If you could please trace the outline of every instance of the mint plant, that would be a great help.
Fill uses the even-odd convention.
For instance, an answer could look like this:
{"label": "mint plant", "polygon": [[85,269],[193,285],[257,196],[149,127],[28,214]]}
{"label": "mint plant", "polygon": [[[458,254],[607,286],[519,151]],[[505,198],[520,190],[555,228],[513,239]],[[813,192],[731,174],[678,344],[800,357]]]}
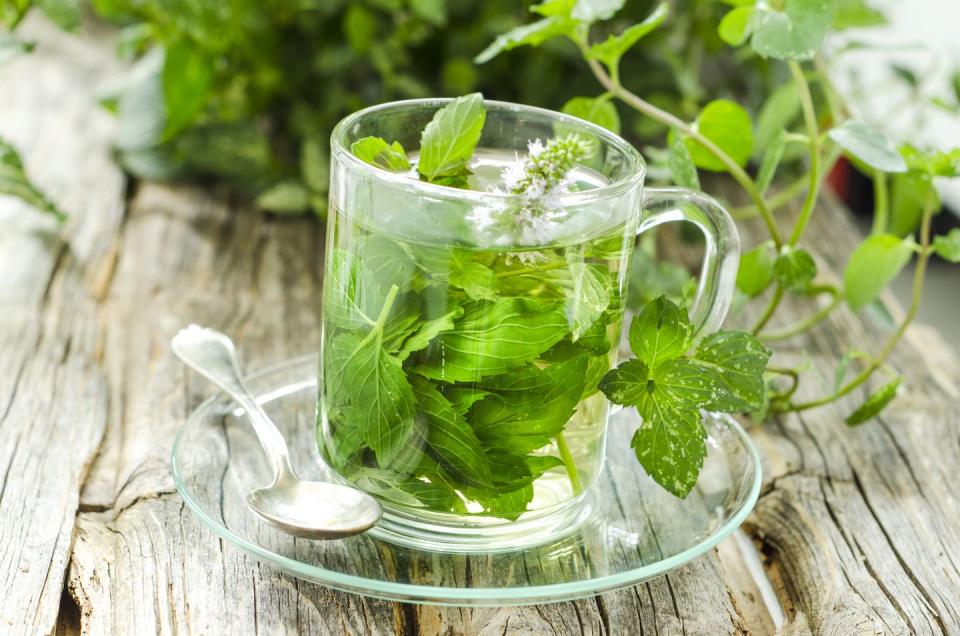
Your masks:
{"label": "mint plant", "polygon": [[[700,171],[726,173],[738,184],[752,205],[735,211],[738,218],[760,217],[770,237],[743,254],[736,284],[743,297],[763,304],[750,332],[769,345],[812,329],[845,302],[854,311],[877,304],[877,296],[912,259],[916,259],[912,301],[903,319],[877,353],[848,352],[838,361],[836,386],[819,398],[802,401],[794,399],[804,369],[770,367],[763,414],[801,411],[825,405],[855,391],[880,370],[894,376],[885,363],[918,311],[927,263],[933,255],[957,263],[960,229],[939,237],[932,236],[932,218],[939,208],[934,179],[960,177],[960,148],[944,152],[895,143],[872,123],[856,118],[830,82],[828,58],[819,50],[829,30],[883,24],[883,16],[858,0],[779,0],[772,2],[749,0],[723,0],[731,7],[717,27],[718,38],[737,50],[738,60],[769,59],[774,72],[786,72],[790,80],[768,95],[755,122],[746,108],[731,100],[717,99],[706,103],[692,121],[660,107],[628,89],[620,69],[638,43],[668,22],[668,4],[661,4],[642,22],[621,27],[617,20],[624,0],[546,0],[530,8],[540,19],[502,34],[474,59],[481,65],[509,50],[557,39],[570,41],[603,89],[599,97],[574,96],[563,109],[618,132],[620,121],[615,102],[623,105],[670,131],[661,163],[677,184],[697,188]],[[801,243],[815,211],[824,179],[840,157],[845,157],[874,180],[875,204],[873,232],[850,255],[841,286],[819,276],[815,256]],[[769,326],[786,294],[823,302],[806,316],[777,329]],[[846,420],[851,426],[869,420],[893,399],[900,380],[895,377],[873,394]],[[789,156],[804,158],[807,172],[771,196],[767,192]],[[775,212],[802,194],[802,201],[797,218],[786,221]],[[679,75],[681,93],[695,95],[689,88],[698,69],[685,68]],[[953,104],[938,99],[937,106],[960,112],[960,90]],[[675,281],[675,272],[667,270],[646,273]],[[592,38],[592,30],[610,33],[604,38]],[[848,379],[846,374],[857,365],[860,370]]]}
{"label": "mint plant", "polygon": [[[622,267],[628,257],[622,228],[598,229],[575,244],[551,241],[551,231],[561,223],[560,194],[603,184],[581,166],[590,162],[595,147],[576,135],[559,133],[553,139],[529,139],[527,154],[509,161],[478,146],[486,115],[481,95],[472,93],[441,108],[422,132],[419,153],[407,153],[397,141],[366,137],[352,143],[352,154],[377,168],[434,184],[514,194],[499,207],[477,206],[468,218],[476,244],[426,244],[403,239],[385,227],[365,225],[354,210],[332,210],[331,249],[325,274],[323,384],[319,445],[330,463],[347,478],[393,503],[441,512],[516,518],[529,509],[579,495],[599,471],[609,401],[637,408],[644,420],[632,444],[649,476],[679,498],[687,496],[695,484],[706,450],[700,409],[736,412],[759,409],[763,402],[763,370],[769,353],[751,334],[720,331],[696,342],[686,311],[663,297],[645,307],[630,324],[629,341],[637,357],[614,369],[624,303]],[[500,158],[498,177],[485,183],[473,169],[479,158],[487,163]]]}

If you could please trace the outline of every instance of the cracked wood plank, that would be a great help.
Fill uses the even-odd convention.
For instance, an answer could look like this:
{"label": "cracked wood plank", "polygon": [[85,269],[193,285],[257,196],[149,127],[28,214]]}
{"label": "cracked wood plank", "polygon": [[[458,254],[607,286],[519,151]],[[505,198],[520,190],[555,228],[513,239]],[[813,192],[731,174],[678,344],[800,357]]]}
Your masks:
{"label": "cracked wood plank", "polygon": [[107,143],[113,120],[94,103],[92,88],[110,66],[111,52],[103,47],[55,36],[55,31],[33,20],[24,25],[27,36],[42,40],[34,54],[16,59],[0,68],[0,134],[20,150],[28,171],[71,216],[65,227],[11,199],[0,196],[0,340],[0,599],[0,633],[53,632],[60,604],[81,485],[103,435],[108,406],[108,385],[99,360],[102,335],[95,285],[101,272],[110,262],[115,237],[123,216],[124,177],[109,155]]}

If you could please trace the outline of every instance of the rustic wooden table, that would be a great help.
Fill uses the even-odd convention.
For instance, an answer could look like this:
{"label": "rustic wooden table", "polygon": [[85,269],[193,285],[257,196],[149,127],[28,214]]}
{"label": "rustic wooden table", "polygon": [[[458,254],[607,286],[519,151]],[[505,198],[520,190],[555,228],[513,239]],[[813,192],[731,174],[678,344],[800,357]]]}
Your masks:
{"label": "rustic wooden table", "polygon": [[[917,325],[898,349],[892,363],[909,374],[902,395],[878,421],[851,431],[841,421],[855,400],[799,416],[789,416],[752,432],[764,458],[764,490],[739,542],[733,539],[674,573],[635,587],[577,602],[521,608],[473,609],[404,605],[361,598],[299,581],[260,564],[211,534],[186,510],[172,483],[169,464],[171,442],[185,415],[211,389],[185,372],[167,349],[176,329],[195,320],[234,334],[253,368],[315,350],[323,239],[320,225],[309,220],[269,218],[206,189],[129,182],[111,159],[109,145],[115,122],[94,103],[97,83],[113,69],[109,48],[44,30],[38,51],[0,67],[0,133],[21,148],[30,171],[72,217],[62,229],[16,202],[0,201],[0,470],[0,632],[123,633],[371,632],[440,633],[772,633],[960,633],[960,497],[954,480],[960,463],[960,364],[939,336]],[[848,312],[837,312],[821,329],[789,345],[827,378],[836,352],[852,347],[875,347],[884,334]],[[811,231],[825,271],[838,270],[837,256],[852,246],[856,233],[843,209],[825,202]],[[760,554],[761,578],[751,577],[750,556]],[[764,603],[762,591],[768,580],[776,603]]]}

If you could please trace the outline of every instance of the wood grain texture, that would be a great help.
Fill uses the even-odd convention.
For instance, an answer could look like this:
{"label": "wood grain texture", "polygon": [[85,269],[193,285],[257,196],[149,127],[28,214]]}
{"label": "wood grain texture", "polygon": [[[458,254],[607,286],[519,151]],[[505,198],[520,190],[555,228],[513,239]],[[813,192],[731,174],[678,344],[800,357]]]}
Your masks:
{"label": "wood grain texture", "polygon": [[[239,205],[222,192],[147,184],[128,186],[109,156],[110,119],[93,104],[94,89],[111,57],[111,50],[37,26],[41,49],[0,69],[0,101],[0,132],[20,148],[33,175],[73,216],[63,231],[13,201],[0,202],[0,400],[0,632],[121,633],[421,633],[474,634],[767,633],[775,629],[737,551],[728,544],[666,577],[587,600],[532,607],[479,609],[400,605],[337,592],[278,573],[217,538],[194,518],[174,491],[169,471],[169,446],[186,413],[211,391],[206,384],[185,372],[167,351],[170,336],[189,321],[223,329],[236,338],[250,367],[258,367],[315,350],[323,243],[322,227],[308,220],[272,220]],[[752,433],[765,458],[765,481],[760,503],[746,526],[787,615],[783,633],[960,633],[960,499],[953,484],[960,457],[959,364],[939,335],[913,327],[891,362],[908,377],[899,398],[878,421],[850,431],[842,422],[862,394],[821,410],[783,418]],[[841,310],[813,334],[786,343],[783,359],[811,359],[808,394],[819,394],[817,376],[829,381],[835,354],[850,347],[875,349],[884,333],[866,320]],[[819,255],[845,254],[857,236],[843,209],[825,200],[809,233]],[[819,259],[826,276],[843,265],[827,256]],[[798,302],[783,313],[795,318],[810,309]]]}
{"label": "wood grain texture", "polygon": [[[867,389],[821,409],[785,417],[754,436],[765,459],[766,486],[749,524],[784,595],[784,604],[816,633],[960,633],[960,526],[960,499],[950,477],[960,460],[960,416],[955,407],[960,381],[960,367],[950,346],[935,331],[912,326],[890,363],[906,377],[898,399],[876,420],[851,430],[842,421],[865,398]],[[844,309],[833,313],[821,328],[782,347],[784,358],[809,359],[812,368],[800,399],[819,397],[832,386],[836,357],[849,350],[878,351],[887,334],[871,322]],[[827,199],[809,230],[825,277],[839,271],[857,232],[842,209]],[[795,319],[811,309],[794,302],[783,315]],[[887,380],[879,374],[868,383],[875,389]],[[902,313],[888,296],[885,301],[894,315]]]}
{"label": "wood grain texture", "polygon": [[[40,46],[32,57],[17,58],[0,69],[0,134],[22,151],[27,168],[40,184],[73,216],[64,228],[9,198],[0,198],[0,379],[0,599],[0,633],[52,632],[58,612],[78,504],[80,487],[101,440],[108,408],[108,386],[101,364],[102,327],[96,286],[102,271],[110,266],[116,235],[123,218],[124,178],[110,157],[106,143],[113,123],[90,99],[90,87],[105,68],[99,50],[71,41],[60,41],[64,46]],[[72,59],[70,65],[58,62],[65,57]],[[25,85],[29,90],[10,90]]]}

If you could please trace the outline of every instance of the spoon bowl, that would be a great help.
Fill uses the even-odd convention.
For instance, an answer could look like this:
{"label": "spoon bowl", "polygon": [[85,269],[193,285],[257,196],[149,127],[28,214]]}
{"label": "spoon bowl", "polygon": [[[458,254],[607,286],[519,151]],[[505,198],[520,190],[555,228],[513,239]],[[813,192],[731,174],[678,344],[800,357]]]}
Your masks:
{"label": "spoon bowl", "polygon": [[244,410],[273,469],[274,477],[271,485],[250,491],[246,498],[248,507],[261,518],[292,535],[314,539],[336,539],[362,533],[374,525],[382,516],[382,507],[373,497],[355,488],[334,483],[301,480],[290,465],[288,448],[281,433],[252,395],[241,379],[235,346],[228,336],[211,329],[191,325],[178,333],[172,340],[171,349],[182,361],[211,381],[233,398]]}
{"label": "spoon bowl", "polygon": [[327,482],[299,481],[291,485],[275,484],[249,492],[246,497],[247,504],[259,517],[293,535],[313,539],[334,539],[350,536],[369,529],[380,519],[382,512],[381,506],[370,496],[353,488]]}

